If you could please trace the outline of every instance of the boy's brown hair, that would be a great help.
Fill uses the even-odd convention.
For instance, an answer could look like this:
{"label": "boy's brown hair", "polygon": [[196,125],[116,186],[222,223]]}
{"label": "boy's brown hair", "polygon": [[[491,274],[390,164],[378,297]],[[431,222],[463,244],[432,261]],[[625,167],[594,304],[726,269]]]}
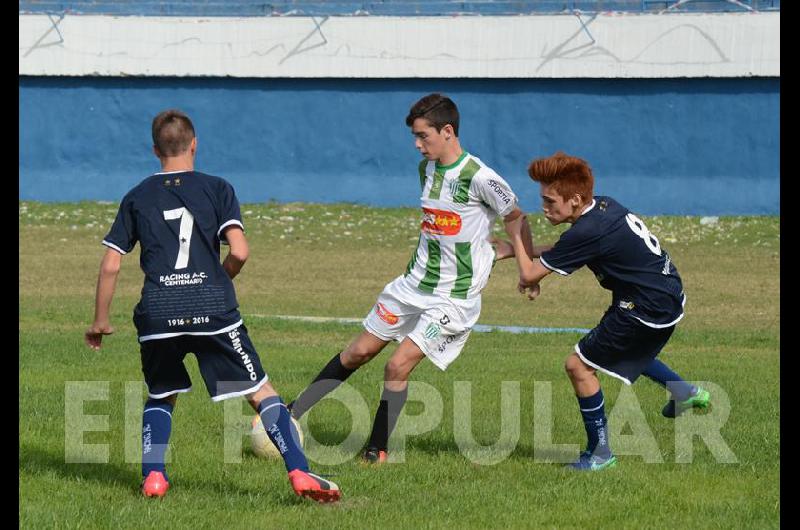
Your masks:
{"label": "boy's brown hair", "polygon": [[531,162],[528,169],[528,174],[532,180],[549,185],[554,185],[554,190],[566,201],[578,193],[582,198],[584,203],[591,202],[593,195],[593,186],[594,180],[591,168],[585,160],[568,155],[563,152],[559,151],[549,157],[536,159]]}

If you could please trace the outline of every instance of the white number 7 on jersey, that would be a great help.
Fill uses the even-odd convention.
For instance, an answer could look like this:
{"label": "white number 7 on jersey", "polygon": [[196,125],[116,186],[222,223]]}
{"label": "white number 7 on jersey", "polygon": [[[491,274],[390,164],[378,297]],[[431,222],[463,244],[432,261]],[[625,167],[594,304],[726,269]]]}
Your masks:
{"label": "white number 7 on jersey", "polygon": [[661,249],[659,240],[653,235],[649,231],[641,219],[632,213],[626,214],[626,221],[633,232],[644,241],[649,250],[657,256],[661,256]]}
{"label": "white number 7 on jersey", "polygon": [[187,267],[190,253],[191,236],[193,231],[194,219],[193,215],[184,207],[163,211],[165,220],[170,220],[181,219],[179,231],[179,249],[177,258],[174,269],[178,270]]}

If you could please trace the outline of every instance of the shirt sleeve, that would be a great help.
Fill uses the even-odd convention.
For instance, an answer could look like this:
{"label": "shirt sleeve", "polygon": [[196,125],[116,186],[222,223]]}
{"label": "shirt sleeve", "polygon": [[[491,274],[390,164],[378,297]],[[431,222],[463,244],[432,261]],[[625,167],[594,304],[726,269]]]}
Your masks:
{"label": "shirt sleeve", "polygon": [[590,262],[600,253],[600,238],[594,237],[577,230],[573,227],[564,232],[559,239],[551,249],[542,253],[540,260],[543,266],[561,275],[568,275]]}
{"label": "shirt sleeve", "polygon": [[239,226],[243,231],[244,229],[240,211],[240,206],[233,187],[230,183],[224,182],[220,193],[219,214],[220,225],[217,234],[221,242],[227,244],[227,240],[224,233],[225,228],[232,225]]}
{"label": "shirt sleeve", "polygon": [[115,220],[109,232],[103,239],[102,244],[119,252],[124,255],[132,251],[139,238],[133,214],[133,201],[127,195],[121,203]]}
{"label": "shirt sleeve", "polygon": [[489,208],[502,217],[508,215],[517,205],[518,200],[511,188],[505,180],[494,172],[480,172],[473,180],[474,186],[474,190],[480,201],[489,206]]}

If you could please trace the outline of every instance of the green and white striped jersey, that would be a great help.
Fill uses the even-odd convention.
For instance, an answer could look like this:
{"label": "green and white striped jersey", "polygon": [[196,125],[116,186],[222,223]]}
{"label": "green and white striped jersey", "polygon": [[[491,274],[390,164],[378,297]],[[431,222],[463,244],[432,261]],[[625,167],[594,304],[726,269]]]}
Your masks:
{"label": "green and white striped jersey", "polygon": [[496,255],[488,240],[496,217],[508,215],[517,204],[517,198],[505,181],[479,159],[465,151],[456,162],[448,166],[439,166],[434,161],[422,160],[419,165],[420,184],[422,188],[421,203],[423,213],[419,242],[405,273],[405,280],[422,292],[464,300],[477,296],[486,285]]}

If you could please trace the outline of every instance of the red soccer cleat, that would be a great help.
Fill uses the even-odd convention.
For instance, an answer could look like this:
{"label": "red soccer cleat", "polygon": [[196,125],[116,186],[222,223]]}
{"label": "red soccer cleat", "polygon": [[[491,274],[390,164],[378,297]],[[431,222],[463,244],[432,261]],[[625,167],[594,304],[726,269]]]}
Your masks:
{"label": "red soccer cleat", "polygon": [[288,473],[289,478],[293,489],[297,495],[309,498],[321,503],[335,502],[340,499],[341,493],[338,486],[334,483],[324,479],[310,472],[305,472],[299,469],[296,469]]}
{"label": "red soccer cleat", "polygon": [[141,488],[142,494],[147,497],[156,497],[160,498],[164,496],[169,488],[169,483],[161,472],[155,471],[151,471],[145,479],[143,480]]}
{"label": "red soccer cleat", "polygon": [[381,450],[374,448],[368,448],[365,452],[363,456],[363,461],[370,464],[382,464],[388,462],[388,454],[385,450]]}

